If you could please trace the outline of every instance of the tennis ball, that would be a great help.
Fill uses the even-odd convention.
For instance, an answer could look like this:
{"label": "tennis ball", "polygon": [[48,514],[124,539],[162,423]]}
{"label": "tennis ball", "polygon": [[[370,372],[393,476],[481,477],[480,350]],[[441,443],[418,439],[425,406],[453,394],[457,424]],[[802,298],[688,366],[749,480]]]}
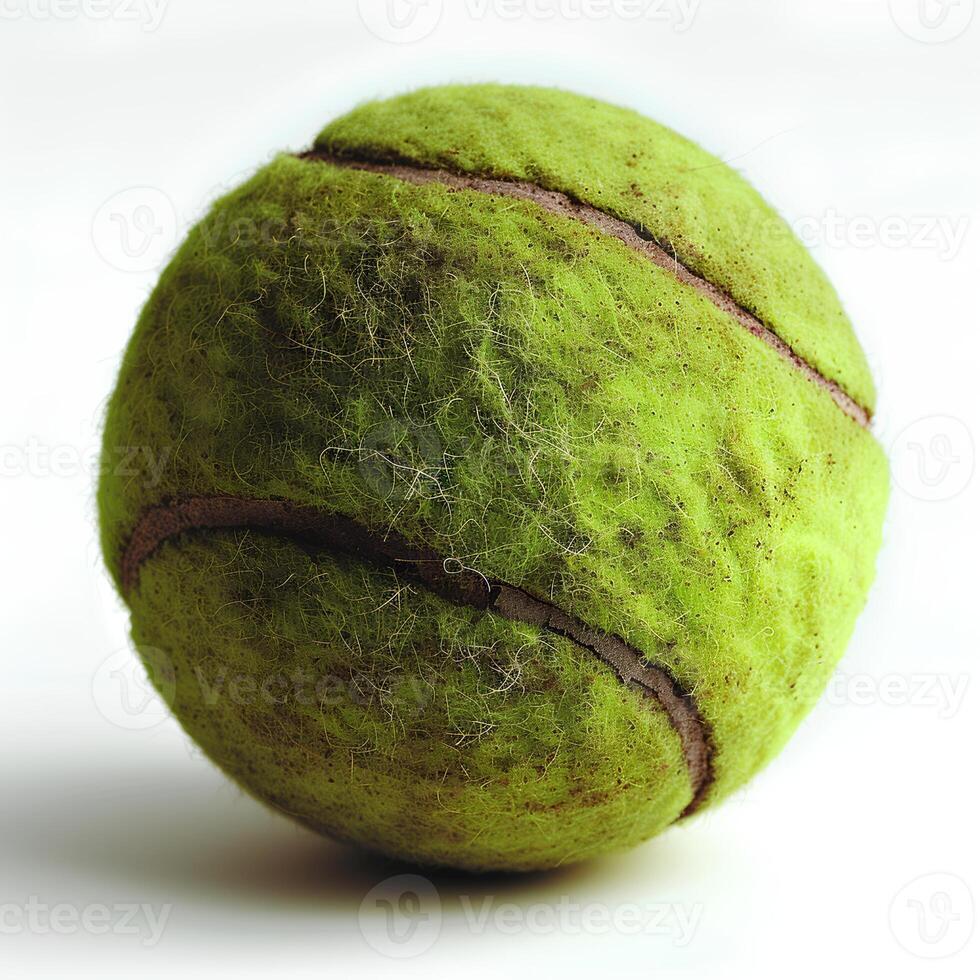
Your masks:
{"label": "tennis ball", "polygon": [[635,844],[732,793],[773,757],[819,696],[844,647],[872,580],[888,486],[884,457],[868,429],[875,394],[867,365],[834,290],[784,224],[736,172],[678,135],[630,111],[554,90],[483,85],[431,89],[363,106],[325,128],[308,153],[280,155],[216,204],[175,255],[142,313],[109,405],[98,499],[105,557],[131,613],[133,638],[150,663],[168,662],[174,715],[207,755],[251,794],[318,831],[411,861],[476,869],[541,869]]}

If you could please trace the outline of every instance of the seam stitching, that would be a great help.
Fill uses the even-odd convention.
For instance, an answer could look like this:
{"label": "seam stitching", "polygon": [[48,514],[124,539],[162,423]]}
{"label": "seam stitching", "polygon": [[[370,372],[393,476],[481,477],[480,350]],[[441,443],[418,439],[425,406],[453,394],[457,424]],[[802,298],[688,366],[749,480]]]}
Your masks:
{"label": "seam stitching", "polygon": [[440,184],[452,191],[471,191],[533,202],[550,213],[571,218],[613,237],[709,299],[718,309],[732,317],[745,329],[772,349],[811,382],[826,391],[843,412],[864,428],[870,428],[871,412],[843,390],[840,384],[824,375],[800,355],[769,326],[735,301],[733,297],[683,264],[665,243],[659,242],[642,227],[620,219],[605,211],[583,203],[562,192],[550,190],[528,181],[473,176],[436,168],[427,168],[410,163],[341,156],[313,149],[296,155],[297,159],[319,162],[345,169],[363,171],[391,177],[415,185]]}
{"label": "seam stitching", "polygon": [[692,799],[680,816],[688,816],[701,807],[714,780],[713,747],[709,726],[701,714],[693,693],[684,689],[666,665],[654,663],[620,637],[593,628],[561,608],[505,581],[487,579],[481,574],[427,549],[416,547],[393,533],[383,537],[341,514],[283,500],[213,496],[188,497],[147,509],[138,520],[121,557],[120,574],[123,594],[129,596],[137,586],[141,565],[167,541],[190,531],[244,529],[286,537],[313,551],[342,554],[406,577],[453,604],[493,614],[551,632],[587,650],[612,669],[621,682],[657,702],[666,713],[680,741],[692,789]]}

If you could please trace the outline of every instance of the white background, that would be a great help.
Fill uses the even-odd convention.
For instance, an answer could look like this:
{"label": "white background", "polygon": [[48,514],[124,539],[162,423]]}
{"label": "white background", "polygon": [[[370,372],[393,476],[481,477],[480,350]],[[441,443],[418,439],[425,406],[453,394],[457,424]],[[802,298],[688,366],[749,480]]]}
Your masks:
{"label": "white background", "polygon": [[[604,976],[758,978],[797,976],[977,977],[980,935],[972,935],[979,891],[977,626],[978,481],[972,473],[980,420],[977,274],[980,270],[980,16],[970,23],[974,2],[539,0],[393,0],[394,22],[383,0],[209,0],[0,0],[0,325],[2,679],[0,700],[0,976],[331,976]],[[801,232],[840,290],[872,362],[881,397],[876,433],[891,455],[895,481],[877,584],[832,689],[779,759],[739,797],[629,854],[534,878],[439,876],[410,886],[388,935],[373,887],[407,870],[368,859],[300,830],[245,798],[203,759],[155,705],[128,715],[120,695],[137,691],[125,615],[101,568],[93,513],[94,455],[121,348],[167,253],[212,197],[281,149],[304,149],[325,121],[366,98],[451,80],[503,80],[561,85],[635,107],[692,137],[742,170]]]}

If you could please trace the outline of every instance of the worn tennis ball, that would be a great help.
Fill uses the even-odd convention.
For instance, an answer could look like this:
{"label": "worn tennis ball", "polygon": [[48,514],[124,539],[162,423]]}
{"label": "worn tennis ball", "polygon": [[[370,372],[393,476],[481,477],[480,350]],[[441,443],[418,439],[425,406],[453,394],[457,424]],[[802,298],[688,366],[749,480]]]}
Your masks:
{"label": "worn tennis ball", "polygon": [[736,172],[673,132],[628,110],[553,90],[483,85],[429,89],[363,106],[325,128],[309,152],[279,156],[215,205],[169,263],[139,320],[108,409],[99,500],[105,558],[132,614],[133,636],[168,696],[177,719],[209,757],[250,793],[316,830],[407,860],[477,869],[541,869],[635,844],[733,792],[775,755],[825,687],[871,584],[887,494],[886,460],[868,429],[875,395],[868,367],[834,290],[787,227]]}

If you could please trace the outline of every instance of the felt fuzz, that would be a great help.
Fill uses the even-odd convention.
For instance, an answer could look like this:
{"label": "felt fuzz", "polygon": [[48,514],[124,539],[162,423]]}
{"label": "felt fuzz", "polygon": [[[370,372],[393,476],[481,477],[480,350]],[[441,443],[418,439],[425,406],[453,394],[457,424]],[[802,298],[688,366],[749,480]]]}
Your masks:
{"label": "felt fuzz", "polygon": [[[734,171],[674,133],[625,110],[547,89],[478,86],[432,89],[359,108],[317,137],[318,156],[281,155],[213,206],[168,266],[140,317],[107,412],[99,500],[104,556],[131,610],[135,644],[174,668],[166,691],[178,720],[209,756],[248,792],[319,831],[412,861],[474,869],[550,867],[637,843],[738,788],[774,756],[819,696],[846,644],[873,577],[887,493],[885,457],[871,435],[819,385],[685,279],[595,226],[521,198],[372,171],[356,160],[535,184],[623,220],[762,323],[804,362],[870,413],[875,399],[867,365],[831,286],[779,219]],[[300,528],[254,519],[183,522],[136,553],[149,512],[215,499],[247,502],[239,513],[262,515],[261,500],[357,528],[355,547],[317,535],[315,516]],[[439,579],[507,584],[540,604],[512,617],[434,584],[385,541],[442,564]],[[700,788],[685,726],[695,718],[708,752]],[[667,678],[658,700],[630,671]],[[637,661],[620,669],[590,637]],[[669,696],[691,709],[682,724]]]}

